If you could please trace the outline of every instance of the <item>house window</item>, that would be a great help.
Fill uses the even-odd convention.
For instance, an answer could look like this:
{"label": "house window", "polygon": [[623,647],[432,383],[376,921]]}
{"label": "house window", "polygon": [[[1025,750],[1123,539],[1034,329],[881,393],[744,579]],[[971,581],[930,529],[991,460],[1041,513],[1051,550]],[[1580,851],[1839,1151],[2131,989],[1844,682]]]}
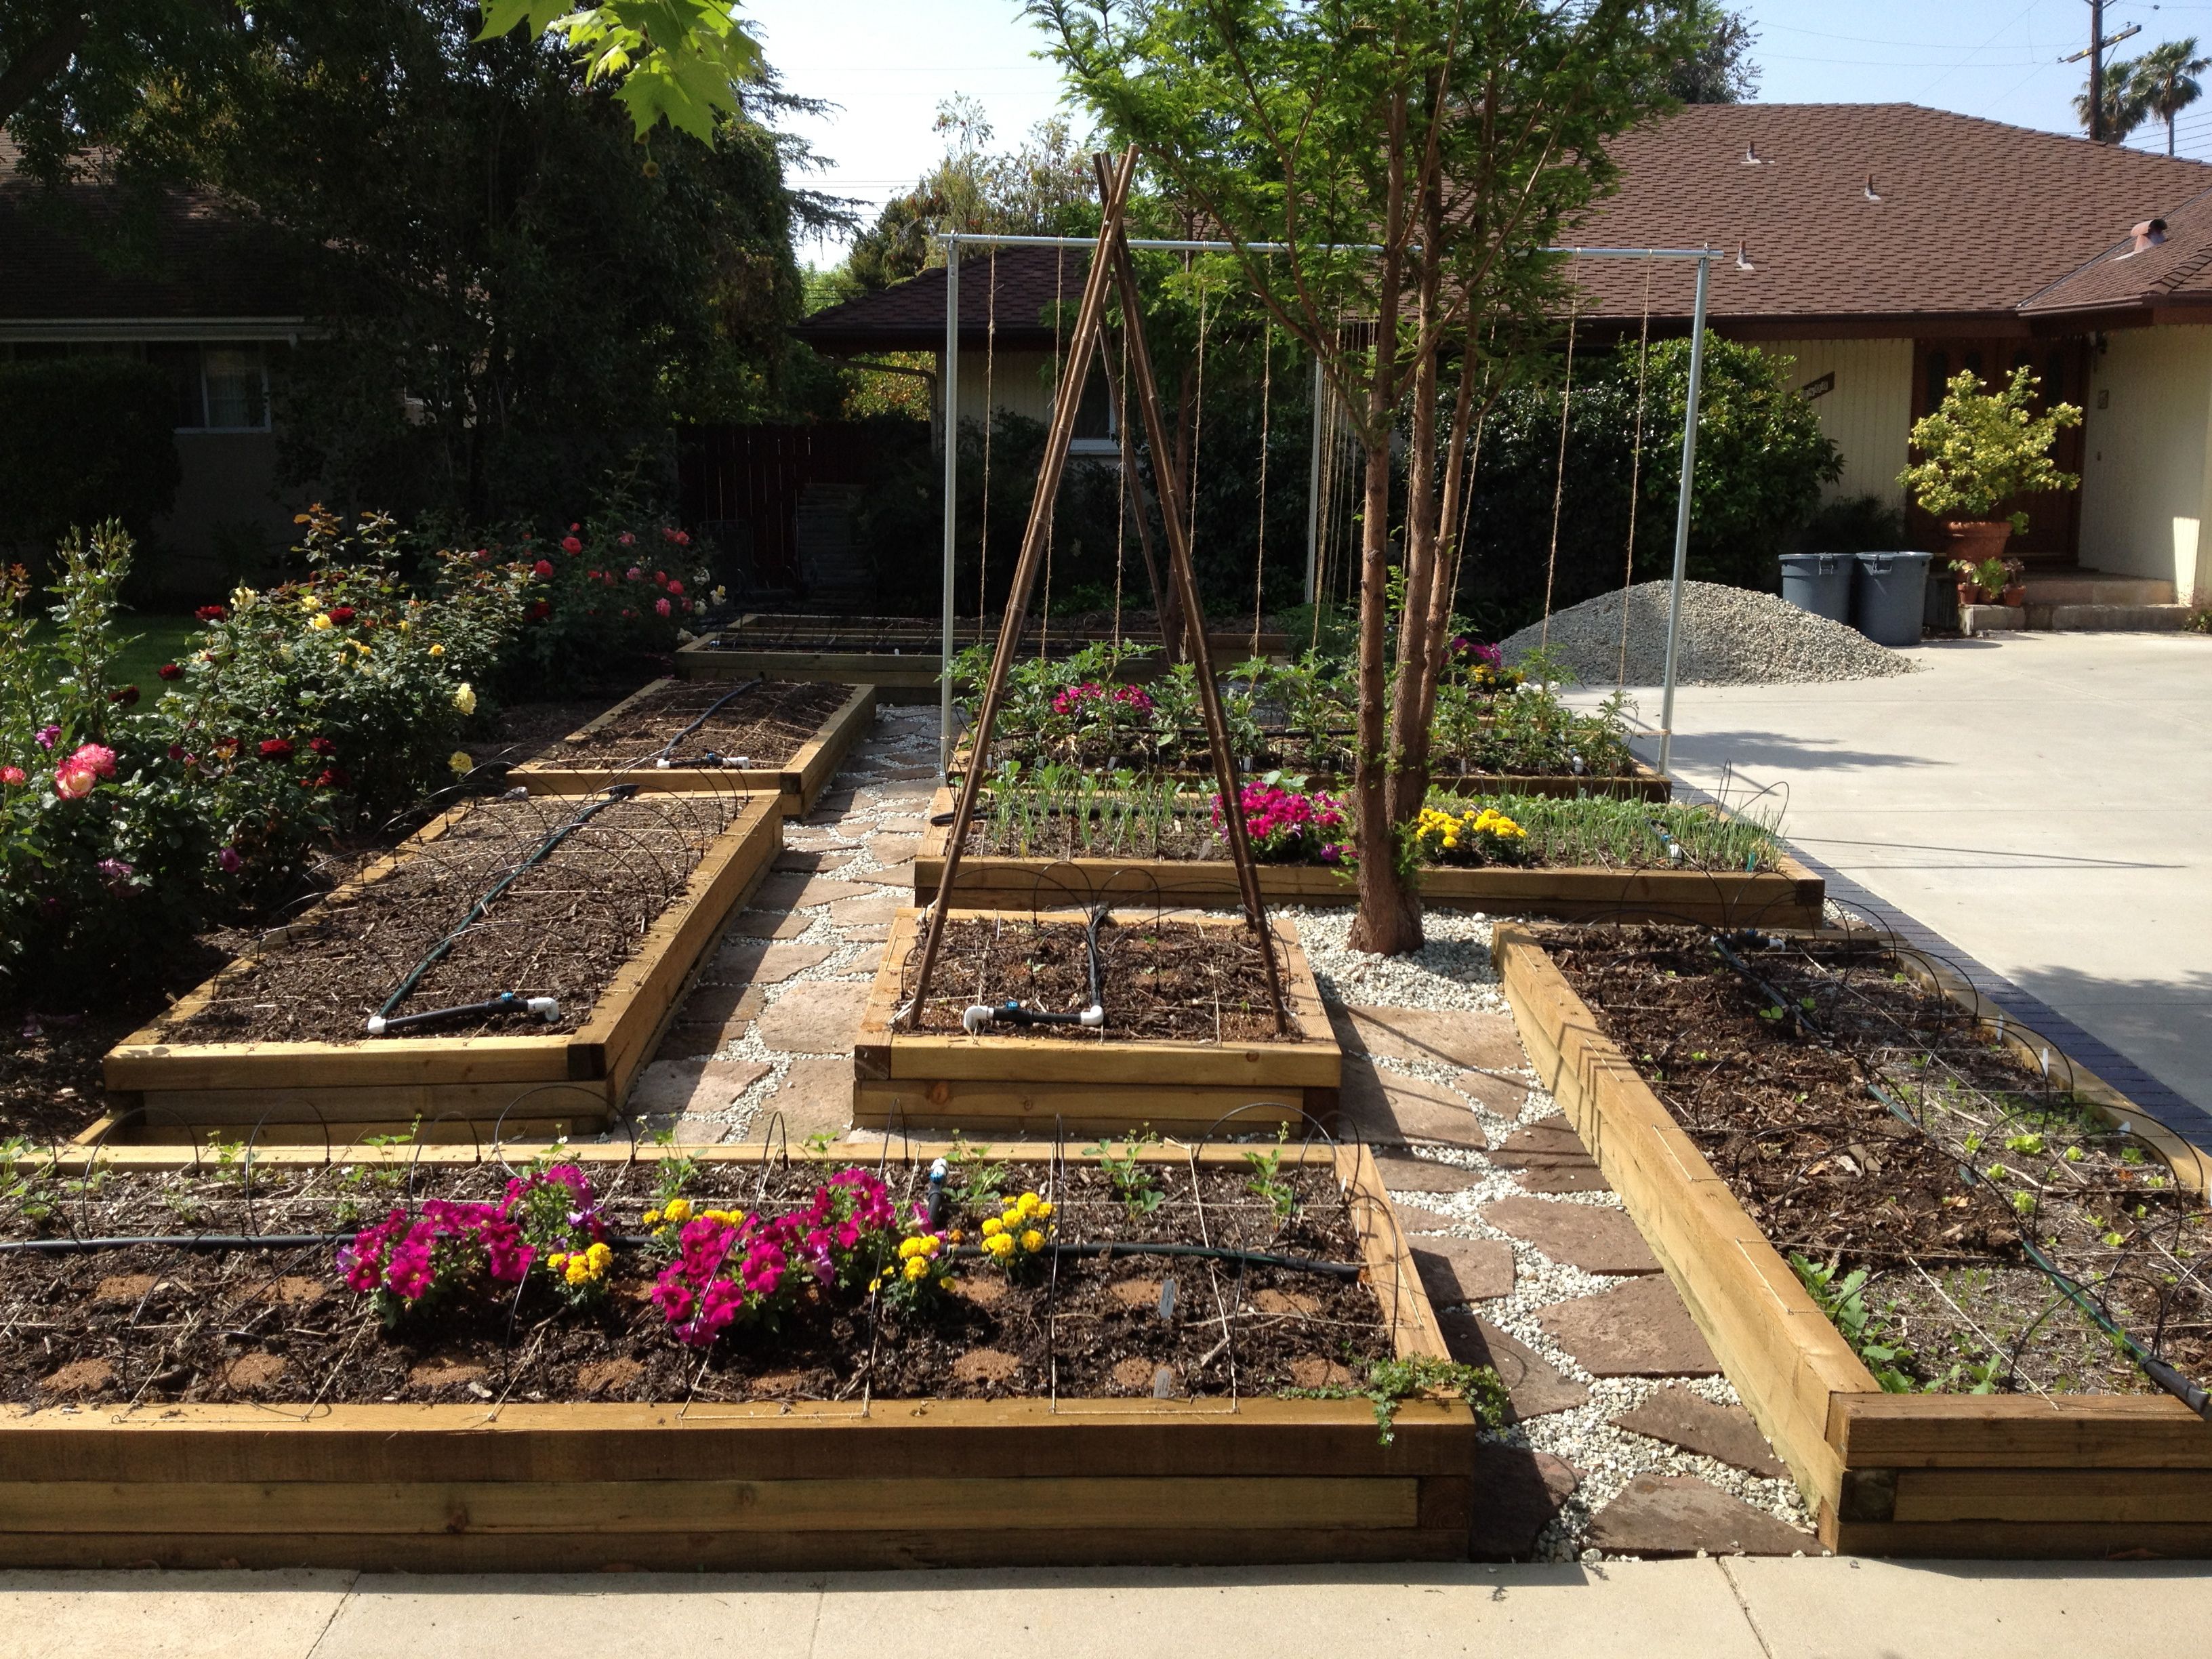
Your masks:
{"label": "house window", "polygon": [[183,430],[267,430],[270,424],[266,363],[264,347],[257,343],[156,343],[148,346],[149,360],[167,368],[176,391],[175,426]]}
{"label": "house window", "polygon": [[1090,378],[1078,408],[1069,447],[1071,456],[1117,457],[1119,453],[1119,429],[1113,417],[1113,406],[1105,375],[1102,368]]}

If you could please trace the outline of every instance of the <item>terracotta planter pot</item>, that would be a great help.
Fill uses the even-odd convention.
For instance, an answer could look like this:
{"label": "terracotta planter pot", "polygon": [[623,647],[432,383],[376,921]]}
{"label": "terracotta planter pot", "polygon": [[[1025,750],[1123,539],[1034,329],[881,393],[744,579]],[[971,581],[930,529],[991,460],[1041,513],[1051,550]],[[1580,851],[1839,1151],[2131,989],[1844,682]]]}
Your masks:
{"label": "terracotta planter pot", "polygon": [[1991,558],[2002,558],[2013,530],[2009,520],[1961,521],[1946,523],[1948,538],[1944,551],[1945,557],[1978,562]]}
{"label": "terracotta planter pot", "polygon": [[2025,605],[2026,586],[2024,582],[2014,582],[2006,586],[2002,594],[2002,603],[2008,607],[2018,608]]}

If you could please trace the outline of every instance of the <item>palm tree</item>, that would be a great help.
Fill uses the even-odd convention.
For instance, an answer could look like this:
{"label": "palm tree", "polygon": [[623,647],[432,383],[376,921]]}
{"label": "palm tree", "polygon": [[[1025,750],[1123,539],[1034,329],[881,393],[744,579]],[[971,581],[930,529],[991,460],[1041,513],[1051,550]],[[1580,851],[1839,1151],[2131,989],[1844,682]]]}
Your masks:
{"label": "palm tree", "polygon": [[2212,58],[2197,55],[2197,40],[2191,37],[2156,46],[2133,62],[2129,94],[2142,106],[2146,115],[2155,115],[2166,123],[2169,158],[2175,155],[2175,121],[2179,114],[2198,99],[2204,88],[2196,77],[2212,67]]}
{"label": "palm tree", "polygon": [[[2101,125],[2101,139],[2111,143],[2120,143],[2146,118],[2148,110],[2136,88],[2135,77],[2138,66],[2136,60],[2114,59],[2105,65],[2102,81],[2104,110]],[[2073,100],[2078,120],[2085,131],[2092,130],[2090,95],[2086,82],[2083,89]]]}

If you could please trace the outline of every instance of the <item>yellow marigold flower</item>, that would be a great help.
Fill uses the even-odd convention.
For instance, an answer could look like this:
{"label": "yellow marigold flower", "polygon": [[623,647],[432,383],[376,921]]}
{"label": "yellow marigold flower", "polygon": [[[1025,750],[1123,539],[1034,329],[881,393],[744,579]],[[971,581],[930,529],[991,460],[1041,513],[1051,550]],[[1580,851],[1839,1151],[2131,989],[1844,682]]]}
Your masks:
{"label": "yellow marigold flower", "polygon": [[949,1237],[951,1243],[957,1244],[963,1243],[966,1236],[963,1231],[956,1229],[950,1233]]}
{"label": "yellow marigold flower", "polygon": [[1053,1215],[1054,1206],[1048,1201],[1042,1201],[1037,1206],[1036,1214],[1038,1218],[1048,1219]]}
{"label": "yellow marigold flower", "polygon": [[1006,1223],[1000,1218],[993,1217],[986,1218],[982,1224],[981,1231],[987,1241],[1003,1233],[1006,1229]]}
{"label": "yellow marigold flower", "polygon": [[981,1247],[994,1257],[1002,1259],[1014,1249],[1014,1240],[1011,1235],[1001,1231],[986,1237]]}
{"label": "yellow marigold flower", "polygon": [[1038,1230],[1032,1228],[1024,1232],[1020,1238],[1021,1248],[1026,1252],[1033,1254],[1042,1249],[1044,1243],[1044,1236]]}
{"label": "yellow marigold flower", "polygon": [[670,1200],[663,1212],[667,1219],[679,1223],[689,1220],[693,1213],[693,1205],[689,1199],[679,1196]]}
{"label": "yellow marigold flower", "polygon": [[918,1237],[908,1237],[901,1241],[897,1249],[897,1255],[902,1260],[910,1261],[922,1252],[922,1240]]}
{"label": "yellow marigold flower", "polygon": [[743,1211],[710,1209],[700,1212],[703,1218],[732,1226],[741,1225],[745,1218]]}
{"label": "yellow marigold flower", "polygon": [[1035,1192],[1025,1192],[1019,1200],[1018,1206],[1019,1213],[1025,1218],[1036,1215],[1041,1200]]}
{"label": "yellow marigold flower", "polygon": [[649,1228],[657,1226],[662,1221],[662,1212],[657,1209],[650,1209],[643,1213],[641,1219],[642,1224]]}
{"label": "yellow marigold flower", "polygon": [[903,1271],[905,1279],[908,1282],[917,1282],[925,1278],[929,1271],[929,1265],[926,1259],[916,1256],[908,1260]]}
{"label": "yellow marigold flower", "polygon": [[550,1254],[547,1258],[548,1267],[557,1271],[563,1267],[568,1259],[567,1253],[556,1251]]}

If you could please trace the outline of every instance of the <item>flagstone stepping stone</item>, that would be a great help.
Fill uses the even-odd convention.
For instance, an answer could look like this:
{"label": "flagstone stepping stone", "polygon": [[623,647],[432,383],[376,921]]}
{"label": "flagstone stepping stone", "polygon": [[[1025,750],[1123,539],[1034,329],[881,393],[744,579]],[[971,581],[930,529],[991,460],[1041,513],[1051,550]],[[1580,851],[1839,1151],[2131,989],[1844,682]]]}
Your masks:
{"label": "flagstone stepping stone", "polygon": [[1594,1516],[1586,1536],[1589,1544],[1606,1552],[1644,1556],[1686,1556],[1697,1553],[1782,1556],[1819,1552],[1817,1539],[1698,1479],[1644,1474],[1635,1477],[1623,1492]]}
{"label": "flagstone stepping stone", "polygon": [[1554,1455],[1497,1442],[1479,1443],[1473,1466],[1474,1514],[1469,1539],[1469,1556],[1474,1560],[1502,1561],[1526,1559],[1533,1553],[1539,1537],[1581,1483],[1572,1466]]}
{"label": "flagstone stepping stone", "polygon": [[781,911],[746,910],[731,921],[727,932],[733,936],[779,940],[788,940],[806,931],[814,922],[813,917]]}
{"label": "flagstone stepping stone", "polygon": [[883,944],[887,942],[890,927],[890,921],[844,926],[842,929],[843,937],[847,942]]}
{"label": "flagstone stepping stone", "polygon": [[1469,1309],[1445,1309],[1437,1316],[1451,1358],[1464,1364],[1493,1366],[1507,1389],[1513,1420],[1522,1420],[1581,1407],[1588,1401],[1588,1389],[1565,1376],[1533,1350]]}
{"label": "flagstone stepping stone", "polygon": [[1622,1211],[1590,1205],[1547,1202],[1540,1198],[1504,1198],[1482,1208],[1482,1218],[1491,1225],[1537,1248],[1553,1260],[1595,1274],[1634,1275],[1657,1273],[1660,1267],[1632,1220]]}
{"label": "flagstone stepping stone", "polygon": [[799,872],[811,874],[834,870],[851,862],[857,855],[857,849],[849,848],[803,849],[787,848],[776,855],[770,867],[774,873]]}
{"label": "flagstone stepping stone", "polygon": [[1611,1190],[1603,1175],[1563,1117],[1555,1117],[1516,1128],[1502,1146],[1490,1151],[1491,1163],[1515,1173],[1522,1187],[1534,1193],[1558,1193]]}
{"label": "flagstone stepping stone", "polygon": [[[709,983],[766,986],[780,984],[834,955],[834,945],[743,939],[726,944],[718,954],[709,969]],[[688,1013],[679,1015],[679,1019],[689,1018]]]}
{"label": "flagstone stepping stone", "polygon": [[1376,1154],[1375,1160],[1382,1183],[1387,1192],[1441,1193],[1463,1190],[1480,1182],[1480,1173],[1455,1164],[1387,1152]]}
{"label": "flagstone stepping stone", "polygon": [[831,877],[794,872],[770,874],[761,882],[750,902],[750,908],[757,910],[805,909],[825,906],[840,900],[873,896],[873,887]]}
{"label": "flagstone stepping stone", "polygon": [[726,1110],[744,1091],[769,1074],[771,1068],[761,1061],[740,1059],[706,1060],[657,1060],[640,1073],[627,1104],[632,1114],[651,1116],[711,1115]]}
{"label": "flagstone stepping stone", "polygon": [[1440,1307],[1510,1295],[1515,1283],[1515,1265],[1510,1244],[1502,1239],[1437,1237],[1416,1246],[1413,1251],[1416,1268],[1432,1304]]}
{"label": "flagstone stepping stone", "polygon": [[1527,1060],[1510,1016],[1474,1010],[1413,1009],[1355,1004],[1346,1010],[1352,1030],[1347,1047],[1355,1046],[1375,1057],[1511,1070],[1523,1066]]}
{"label": "flagstone stepping stone", "polygon": [[1747,1410],[1741,1407],[1714,1404],[1686,1389],[1670,1386],[1659,1389],[1642,1405],[1613,1417],[1613,1424],[1768,1478],[1781,1478],[1787,1471]]}
{"label": "flagstone stepping stone", "polygon": [[916,854],[919,843],[919,836],[905,834],[885,833],[869,836],[866,844],[872,857],[884,866],[896,866],[910,863]]}
{"label": "flagstone stepping stone", "polygon": [[1465,1224],[1460,1218],[1408,1203],[1394,1203],[1392,1207],[1404,1231],[1414,1234],[1440,1231]]}
{"label": "flagstone stepping stone", "polygon": [[856,925],[889,925],[908,901],[906,897],[890,890],[870,890],[870,896],[844,900],[831,905],[830,914],[832,922],[841,927]]}
{"label": "flagstone stepping stone", "polygon": [[861,951],[854,960],[842,965],[838,970],[842,975],[864,975],[872,976],[880,967],[884,953],[884,945],[877,945]]}
{"label": "flagstone stepping stone", "polygon": [[1534,1316],[1556,1341],[1588,1370],[1598,1376],[1717,1376],[1721,1370],[1672,1285],[1662,1275],[1634,1279],[1605,1291],[1539,1309]]}
{"label": "flagstone stepping stone", "polygon": [[855,1042],[859,1023],[871,989],[866,981],[831,981],[792,988],[762,1013],[757,1023],[758,1037],[768,1048],[794,1054],[850,1055]]}
{"label": "flagstone stepping stone", "polygon": [[794,1060],[776,1091],[763,1103],[755,1120],[752,1139],[757,1139],[772,1111],[782,1114],[784,1137],[794,1146],[817,1133],[841,1133],[851,1123],[854,1081],[850,1060],[809,1058]]}
{"label": "flagstone stepping stone", "polygon": [[1347,1133],[1355,1132],[1372,1145],[1436,1144],[1480,1149],[1486,1144],[1484,1130],[1464,1097],[1448,1086],[1382,1071],[1364,1057],[1346,1056],[1341,1071],[1340,1109]]}

